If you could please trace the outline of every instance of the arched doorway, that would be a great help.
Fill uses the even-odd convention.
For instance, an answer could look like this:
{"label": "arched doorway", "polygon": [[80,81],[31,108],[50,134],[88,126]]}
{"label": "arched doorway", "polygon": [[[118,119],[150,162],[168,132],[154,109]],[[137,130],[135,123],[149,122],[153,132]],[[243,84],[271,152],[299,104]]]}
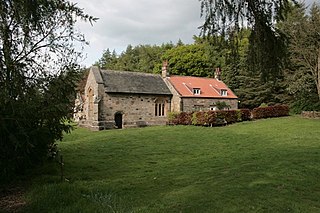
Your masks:
{"label": "arched doorway", "polygon": [[122,122],[123,116],[121,112],[117,112],[116,114],[115,112],[115,124],[118,129],[122,129]]}

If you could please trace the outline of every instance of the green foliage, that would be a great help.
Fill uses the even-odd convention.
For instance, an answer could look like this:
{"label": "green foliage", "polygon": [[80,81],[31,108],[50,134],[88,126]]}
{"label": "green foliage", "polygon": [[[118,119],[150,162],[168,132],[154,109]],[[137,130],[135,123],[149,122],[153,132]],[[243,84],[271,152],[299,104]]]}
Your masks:
{"label": "green foliage", "polygon": [[[261,78],[265,81],[271,78],[276,78],[281,73],[283,66],[283,60],[286,52],[285,37],[278,29],[275,23],[283,20],[289,7],[289,0],[272,0],[262,1],[240,0],[236,1],[230,0],[220,0],[216,1],[200,0],[201,4],[201,13],[204,18],[204,23],[202,27],[202,34],[207,35],[215,35],[217,39],[214,40],[214,43],[224,44],[227,39],[238,40],[239,32],[244,27],[249,27],[253,30],[249,38],[250,43],[249,48],[249,53],[247,59],[249,65],[248,68],[250,70],[261,73]],[[232,46],[232,49],[238,49],[238,45],[235,41]]]}
{"label": "green foliage", "polygon": [[205,49],[205,46],[201,44],[192,44],[186,45],[178,46],[167,51],[166,51],[162,57],[163,60],[168,60],[169,64],[169,68],[170,74],[174,75],[195,76],[213,76],[213,67],[208,56],[209,56]]}
{"label": "green foliage", "polygon": [[225,65],[225,60],[224,51],[217,46],[215,47],[210,46],[206,39],[200,38],[195,36],[194,39],[195,40],[194,44],[183,44],[180,40],[175,46],[171,43],[163,44],[159,46],[155,45],[139,45],[134,47],[129,44],[126,50],[118,56],[113,50],[112,54],[109,49],[104,52],[102,58],[95,64],[104,69],[134,71],[160,73],[163,61],[168,59],[169,65],[169,72],[173,75],[186,75],[193,76],[212,77],[214,74],[214,68],[217,67],[224,69]]}
{"label": "green foliage", "polygon": [[208,113],[203,111],[198,111],[200,112],[194,112],[192,115],[192,125],[196,125],[205,126],[209,124],[208,121],[208,117],[209,119]]}
{"label": "green foliage", "polygon": [[238,122],[250,120],[251,114],[250,110],[244,109],[240,109],[242,110],[225,110],[211,111],[205,112],[207,111],[201,111],[190,113],[180,112],[182,113],[175,114],[175,118],[172,121],[173,124],[178,125],[186,125],[207,126],[218,126],[235,123]]}
{"label": "green foliage", "polygon": [[169,122],[173,122],[174,118],[175,120],[176,118],[177,117],[179,113],[175,112],[169,112],[167,116]]}
{"label": "green foliage", "polygon": [[225,102],[223,100],[222,102],[218,101],[216,103],[215,101],[215,106],[219,109],[217,110],[222,110],[229,109],[231,106]]}
{"label": "green foliage", "polygon": [[[95,64],[104,69],[119,70],[132,71],[136,71],[150,73],[156,72],[158,73],[161,69],[161,63],[162,65],[161,56],[167,51],[175,46],[171,43],[166,43],[168,44],[163,44],[159,46],[155,45],[140,45],[133,47],[132,45],[128,45],[125,51],[119,55],[114,51],[111,53],[108,47],[104,52],[100,60]],[[183,43],[178,43],[177,46],[183,45]]]}
{"label": "green foliage", "polygon": [[82,55],[74,49],[75,41],[79,41],[80,45],[84,43],[83,35],[77,32],[74,28],[75,22],[80,19],[92,22],[96,19],[87,15],[72,3],[62,0],[43,1],[15,0],[0,1],[0,126],[0,180],[6,180],[16,173],[23,173],[26,169],[42,162],[47,155],[49,150],[53,147],[56,140],[61,140],[64,132],[69,132],[71,128],[70,121],[73,110],[73,100],[75,93],[75,89],[79,76],[79,67],[76,60]]}
{"label": "green foliage", "polygon": [[289,64],[286,71],[286,77],[288,92],[292,97],[291,104],[294,112],[300,112],[303,110],[320,110],[320,68],[320,37],[319,33],[320,29],[320,7],[315,2],[310,9],[310,13],[307,12],[304,4],[297,5],[292,7],[287,20],[280,23],[279,24],[280,29],[287,35],[289,42],[290,63]]}
{"label": "green foliage", "polygon": [[261,103],[259,107],[261,108],[268,107],[268,104],[264,103]]}

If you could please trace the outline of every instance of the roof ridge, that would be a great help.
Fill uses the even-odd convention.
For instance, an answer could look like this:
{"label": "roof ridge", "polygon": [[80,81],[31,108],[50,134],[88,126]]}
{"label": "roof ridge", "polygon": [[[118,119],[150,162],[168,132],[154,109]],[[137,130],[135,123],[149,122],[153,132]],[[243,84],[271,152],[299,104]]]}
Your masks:
{"label": "roof ridge", "polygon": [[149,73],[137,71],[132,71],[118,70],[102,69],[101,68],[101,72],[105,71],[106,72],[113,72],[117,73],[115,72],[122,73],[129,73],[127,74],[131,73],[129,74],[143,75],[158,76],[160,76],[160,74],[153,73]]}
{"label": "roof ridge", "polygon": [[217,79],[212,77],[208,77],[194,76],[190,76],[176,75],[172,75],[169,77],[178,77],[193,78],[202,78],[206,79],[219,80]]}

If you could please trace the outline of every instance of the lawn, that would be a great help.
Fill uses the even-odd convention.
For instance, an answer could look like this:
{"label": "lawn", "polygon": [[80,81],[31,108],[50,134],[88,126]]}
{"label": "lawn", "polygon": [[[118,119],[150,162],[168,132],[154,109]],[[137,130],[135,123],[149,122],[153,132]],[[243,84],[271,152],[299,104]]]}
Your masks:
{"label": "lawn", "polygon": [[45,174],[35,178],[26,195],[27,205],[22,211],[27,212],[247,212],[320,212],[320,120],[303,119],[295,116],[283,118],[267,119],[240,123],[224,127],[166,126],[93,132],[79,128],[58,144],[65,161],[64,170],[66,181],[60,183],[59,169],[50,167],[44,168]]}

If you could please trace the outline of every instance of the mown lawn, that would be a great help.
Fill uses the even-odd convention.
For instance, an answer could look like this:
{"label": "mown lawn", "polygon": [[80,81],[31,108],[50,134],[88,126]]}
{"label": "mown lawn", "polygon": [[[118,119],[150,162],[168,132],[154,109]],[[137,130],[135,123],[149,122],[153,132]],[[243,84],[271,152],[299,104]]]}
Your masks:
{"label": "mown lawn", "polygon": [[298,117],[287,117],[240,123],[224,127],[209,128],[205,127],[181,126],[153,127],[95,132],[91,132],[85,129],[78,129],[64,139],[59,145],[65,161],[65,175],[68,180],[61,184],[58,169],[46,169],[46,174],[35,179],[27,194],[27,206],[23,212],[320,212],[320,120],[303,119]]}

